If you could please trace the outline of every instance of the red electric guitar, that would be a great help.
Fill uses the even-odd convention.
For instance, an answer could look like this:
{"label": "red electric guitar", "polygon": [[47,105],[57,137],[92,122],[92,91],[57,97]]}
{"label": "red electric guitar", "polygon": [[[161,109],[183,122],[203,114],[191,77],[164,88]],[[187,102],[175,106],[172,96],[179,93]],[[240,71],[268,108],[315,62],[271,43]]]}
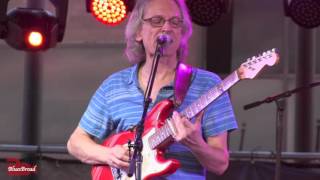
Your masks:
{"label": "red electric guitar", "polygon": [[[165,159],[164,154],[166,147],[174,142],[172,137],[175,133],[175,129],[172,124],[169,117],[173,111],[174,107],[173,102],[169,100],[163,100],[154,107],[147,115],[142,139],[144,145],[142,153],[143,159],[141,176],[143,180],[152,179],[152,177],[166,175],[175,172],[180,167],[180,163],[174,159]],[[278,62],[279,58],[278,54],[273,49],[262,54],[257,57],[250,58],[220,83],[212,88],[206,93],[204,94],[180,113],[188,118],[192,118],[232,86],[242,79],[252,79],[267,65],[272,66]],[[112,179],[127,180],[135,180],[134,176],[130,177],[122,170],[105,165],[95,165],[92,169],[92,180],[108,180]],[[116,145],[122,145],[127,144],[129,140],[134,142],[135,132],[129,131],[125,131],[111,136],[104,141],[103,145],[107,147],[112,147]]]}

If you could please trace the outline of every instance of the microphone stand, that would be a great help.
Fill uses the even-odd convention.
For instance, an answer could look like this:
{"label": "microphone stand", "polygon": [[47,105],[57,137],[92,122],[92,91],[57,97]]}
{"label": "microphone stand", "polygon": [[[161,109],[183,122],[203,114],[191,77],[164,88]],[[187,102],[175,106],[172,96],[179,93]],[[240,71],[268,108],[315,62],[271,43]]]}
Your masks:
{"label": "microphone stand", "polygon": [[276,130],[276,163],[275,176],[275,180],[280,180],[281,160],[282,145],[283,127],[283,113],[285,108],[284,98],[290,97],[291,95],[300,91],[312,88],[316,86],[320,85],[320,82],[316,82],[310,84],[306,86],[304,86],[291,90],[282,93],[274,96],[272,97],[268,97],[261,101],[257,101],[246,105],[244,106],[244,110],[247,110],[258,106],[264,103],[269,103],[275,101],[277,108]]}
{"label": "microphone stand", "polygon": [[134,148],[134,152],[132,157],[130,160],[129,171],[127,176],[132,177],[133,173],[135,173],[136,180],[141,180],[141,167],[143,159],[142,154],[143,144],[142,139],[142,135],[144,130],[144,126],[145,118],[146,117],[149,105],[152,101],[150,97],[152,90],[153,85],[154,83],[155,75],[157,70],[158,64],[160,58],[163,54],[163,44],[157,42],[157,44],[154,56],[152,67],[147,86],[144,97],[144,107],[141,119],[136,128],[135,141],[133,146]]}

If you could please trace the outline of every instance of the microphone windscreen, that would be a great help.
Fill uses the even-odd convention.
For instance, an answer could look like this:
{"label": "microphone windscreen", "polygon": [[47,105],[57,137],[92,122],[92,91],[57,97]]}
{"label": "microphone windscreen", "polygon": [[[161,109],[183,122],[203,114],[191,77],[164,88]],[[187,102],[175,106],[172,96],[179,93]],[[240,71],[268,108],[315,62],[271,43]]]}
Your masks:
{"label": "microphone windscreen", "polygon": [[161,34],[159,37],[158,35],[157,42],[158,43],[161,45],[166,45],[172,43],[173,40],[172,39],[170,35],[166,34]]}

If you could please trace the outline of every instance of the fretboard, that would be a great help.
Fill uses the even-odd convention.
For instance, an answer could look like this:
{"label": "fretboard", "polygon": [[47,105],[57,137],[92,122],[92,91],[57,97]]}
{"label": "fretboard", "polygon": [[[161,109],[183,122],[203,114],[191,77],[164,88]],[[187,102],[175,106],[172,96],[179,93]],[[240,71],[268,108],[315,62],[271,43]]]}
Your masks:
{"label": "fretboard", "polygon": [[196,115],[222,94],[239,81],[239,77],[238,76],[237,71],[235,71],[228,76],[222,81],[218,84],[209,90],[204,94],[199,97],[201,98],[199,98],[186,108],[182,111],[181,110],[180,114],[190,119]]}
{"label": "fretboard", "polygon": [[[222,81],[218,84],[202,95],[195,101],[182,111],[181,110],[180,114],[190,119],[194,117],[196,115],[226,91],[235,84],[239,81],[239,79],[237,71],[235,71],[232,73]],[[149,143],[152,149],[156,148],[162,143],[170,138],[173,134],[173,132],[172,128],[168,122],[166,122],[161,128],[157,129],[157,130],[151,137],[150,135]]]}

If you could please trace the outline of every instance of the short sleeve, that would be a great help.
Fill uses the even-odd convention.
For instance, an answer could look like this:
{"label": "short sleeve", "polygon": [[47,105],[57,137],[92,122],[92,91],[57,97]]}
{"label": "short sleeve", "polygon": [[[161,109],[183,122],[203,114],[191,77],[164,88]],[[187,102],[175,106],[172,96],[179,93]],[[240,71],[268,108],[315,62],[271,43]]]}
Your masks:
{"label": "short sleeve", "polygon": [[[206,138],[210,136],[214,136],[226,131],[230,131],[237,128],[238,126],[236,120],[231,102],[229,96],[228,92],[225,92],[215,100],[210,104],[209,104],[205,110],[205,113],[202,121],[203,133],[203,134]],[[212,85],[213,83],[212,87],[217,84],[221,82],[221,79],[216,75],[214,75],[212,79],[213,80]]]}
{"label": "short sleeve", "polygon": [[87,108],[82,117],[80,121],[79,126],[88,133],[92,135],[97,138],[102,139],[109,135],[113,130],[114,128],[114,124],[111,118],[110,117],[110,113],[108,108],[106,91],[107,87],[103,86],[107,83],[106,82],[100,86],[92,97]]}

